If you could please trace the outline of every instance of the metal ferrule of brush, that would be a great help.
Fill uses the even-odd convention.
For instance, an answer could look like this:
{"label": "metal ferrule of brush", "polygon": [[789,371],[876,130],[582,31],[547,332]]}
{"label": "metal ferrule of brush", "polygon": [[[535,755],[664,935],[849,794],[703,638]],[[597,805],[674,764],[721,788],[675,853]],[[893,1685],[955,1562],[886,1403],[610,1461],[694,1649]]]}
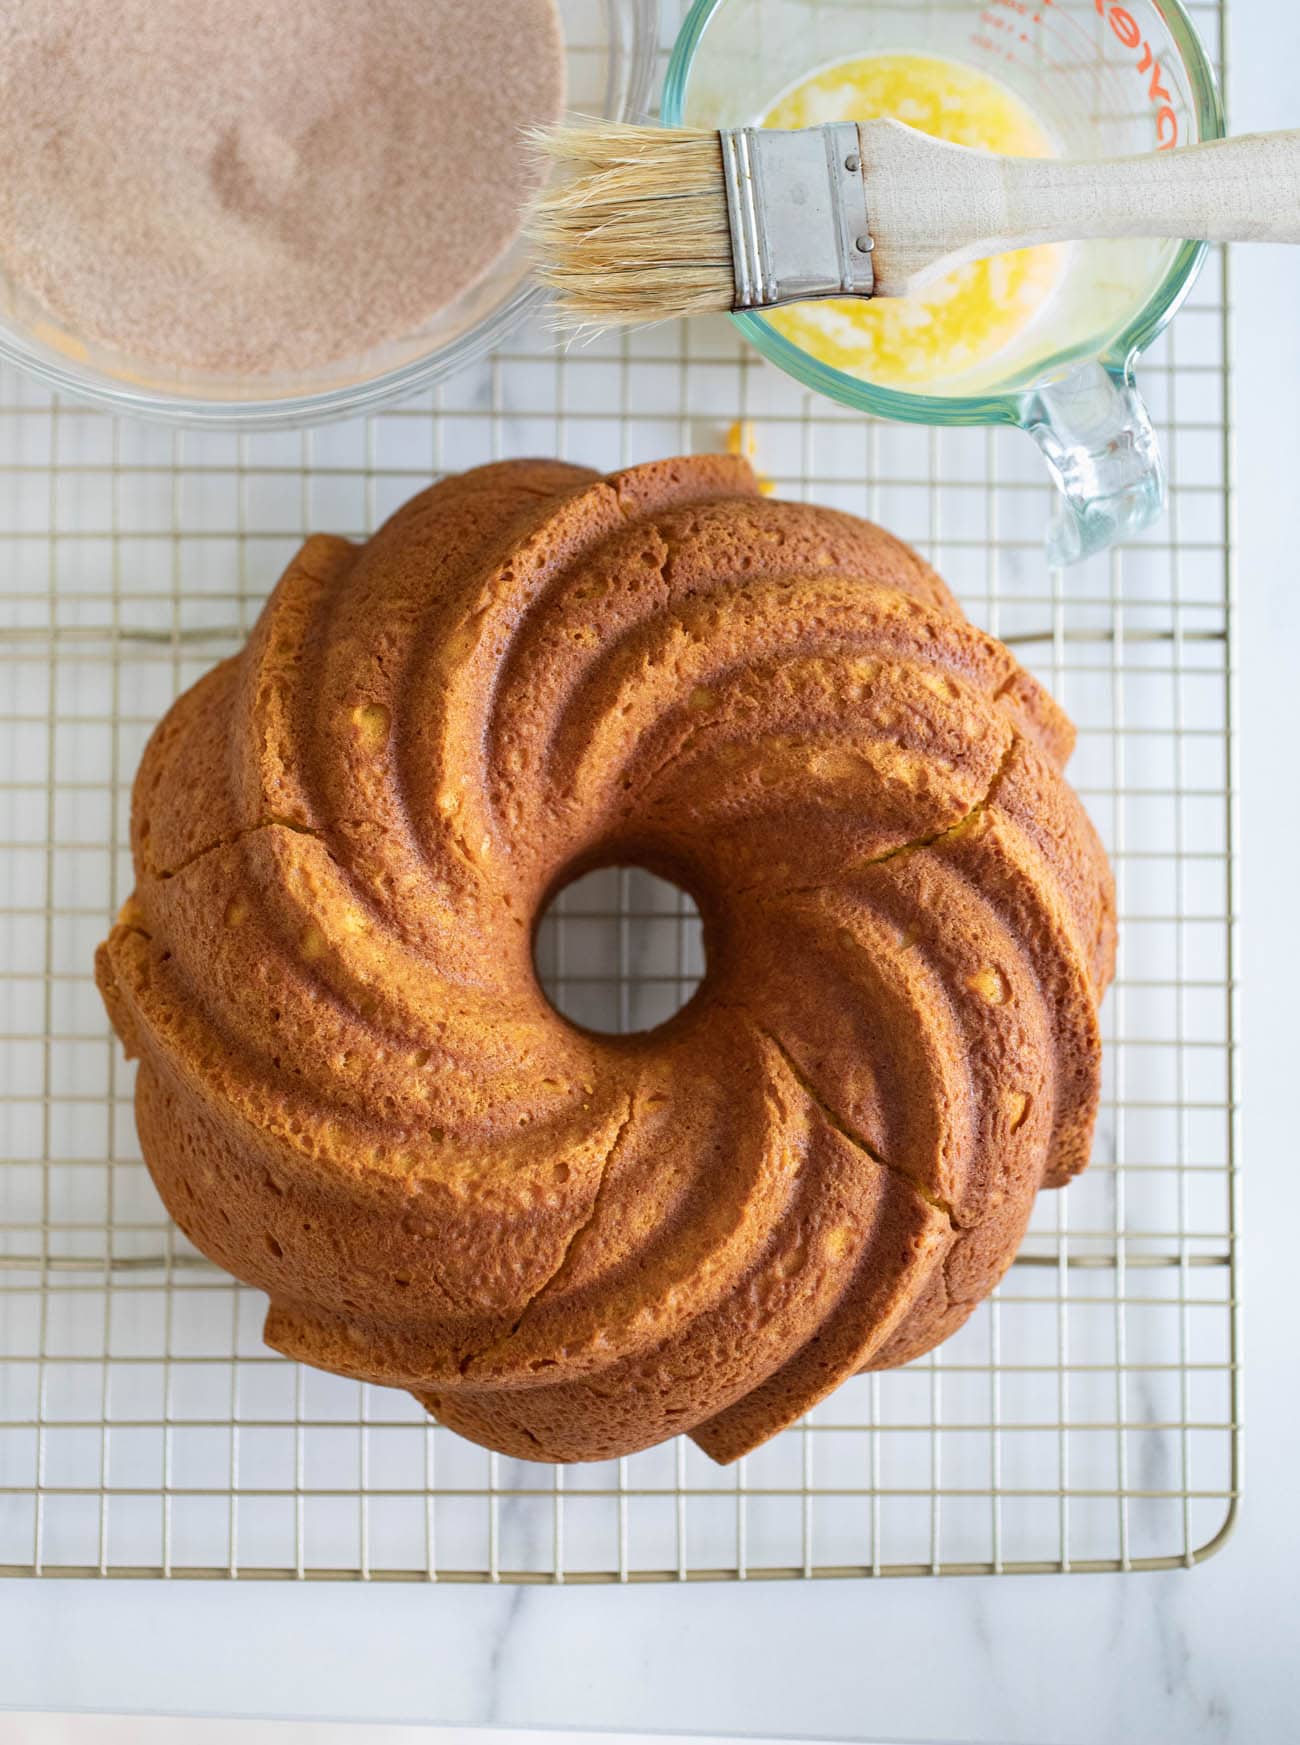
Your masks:
{"label": "metal ferrule of brush", "polygon": [[762,309],[798,301],[839,296],[871,297],[874,287],[872,251],[858,133],[854,122],[790,131],[746,127],[719,130],[733,254],[734,310]]}

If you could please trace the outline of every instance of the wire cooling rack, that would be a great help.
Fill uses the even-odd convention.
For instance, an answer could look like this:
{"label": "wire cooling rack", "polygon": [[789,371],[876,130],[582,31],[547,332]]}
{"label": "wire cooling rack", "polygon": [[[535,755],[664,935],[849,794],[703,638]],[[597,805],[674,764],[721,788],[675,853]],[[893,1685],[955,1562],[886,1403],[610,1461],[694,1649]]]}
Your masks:
{"label": "wire cooling rack", "polygon": [[[176,433],[82,411],[0,371],[0,1569],[3,1573],[555,1581],[1155,1568],[1196,1561],[1223,1540],[1238,1494],[1231,461],[1227,286],[1217,255],[1143,374],[1172,478],[1169,517],[1140,542],[1063,574],[1046,571],[1040,550],[1049,499],[1036,453],[1016,433],[879,426],[809,396],[746,351],[726,322],[661,330],[559,356],[531,333],[430,395],[365,421],[288,434]],[[1072,773],[1105,837],[1119,878],[1120,974],[1106,1007],[1106,1089],[1092,1169],[1065,1193],[1042,1195],[1023,1251],[995,1297],[942,1349],[905,1370],[856,1380],[760,1452],[723,1471],[683,1440],[620,1462],[565,1469],[511,1462],[432,1427],[407,1396],[306,1371],[261,1345],[262,1300],[205,1263],[167,1220],[140,1159],[131,1114],[131,1071],[112,1042],[90,977],[93,948],[132,881],[125,832],[129,784],[147,732],[174,695],[240,644],[269,588],[307,530],[363,534],[436,473],[515,453],[557,454],[603,468],[723,444],[735,419],[750,421],[760,467],[780,492],[871,515],[921,546],[984,623],[1050,684],[1081,729]],[[702,971],[698,924],[681,894],[636,870],[597,874],[565,892],[541,930],[538,965],[560,1009],[606,1029],[648,1026],[682,1003]],[[1217,47],[1220,8],[1201,6],[1196,22]]]}

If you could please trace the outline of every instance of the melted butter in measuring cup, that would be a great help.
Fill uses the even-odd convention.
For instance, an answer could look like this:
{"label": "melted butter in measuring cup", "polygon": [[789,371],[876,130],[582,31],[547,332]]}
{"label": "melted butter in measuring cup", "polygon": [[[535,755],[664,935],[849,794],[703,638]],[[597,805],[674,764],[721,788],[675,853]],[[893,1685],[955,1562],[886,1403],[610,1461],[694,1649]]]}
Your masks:
{"label": "melted butter in measuring cup", "polygon": [[[844,300],[811,303],[771,312],[768,322],[791,342],[827,365],[886,387],[918,391],[971,374],[1011,346],[1043,308],[1063,277],[1068,250],[1047,244],[965,265],[931,284],[915,297],[871,302]],[[782,96],[763,117],[763,125],[797,129],[832,121],[892,117],[938,138],[1007,155],[1052,156],[1056,150],[1044,127],[1022,100],[988,74],[954,60],[923,53],[892,53],[844,60],[807,77]]]}

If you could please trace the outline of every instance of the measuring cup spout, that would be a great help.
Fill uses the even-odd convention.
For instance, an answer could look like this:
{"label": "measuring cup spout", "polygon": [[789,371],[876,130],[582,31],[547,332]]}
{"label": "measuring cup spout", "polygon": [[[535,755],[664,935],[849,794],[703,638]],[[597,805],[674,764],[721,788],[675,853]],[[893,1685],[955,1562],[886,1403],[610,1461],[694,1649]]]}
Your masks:
{"label": "measuring cup spout", "polygon": [[1020,422],[1039,445],[1061,495],[1047,534],[1047,556],[1052,565],[1070,565],[1148,527],[1161,514],[1165,499],[1165,471],[1149,414],[1133,382],[1096,361],[1089,361],[1060,380],[1034,388],[1022,401]]}

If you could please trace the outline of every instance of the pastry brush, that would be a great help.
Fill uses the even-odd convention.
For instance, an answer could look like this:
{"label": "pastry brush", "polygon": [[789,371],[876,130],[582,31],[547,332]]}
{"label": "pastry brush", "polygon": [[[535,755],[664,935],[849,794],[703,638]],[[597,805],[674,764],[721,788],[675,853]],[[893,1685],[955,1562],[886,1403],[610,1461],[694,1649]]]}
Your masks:
{"label": "pastry brush", "polygon": [[760,310],[821,297],[901,297],[965,262],[1034,244],[1122,237],[1300,242],[1300,131],[1235,137],[1152,154],[1102,160],[1007,157],[942,141],[891,119],[787,131],[743,127],[713,131],[637,127],[596,121],[534,132],[534,147],[561,172],[534,206],[530,227],[541,279],[558,293],[562,320],[599,328],[718,311]]}

